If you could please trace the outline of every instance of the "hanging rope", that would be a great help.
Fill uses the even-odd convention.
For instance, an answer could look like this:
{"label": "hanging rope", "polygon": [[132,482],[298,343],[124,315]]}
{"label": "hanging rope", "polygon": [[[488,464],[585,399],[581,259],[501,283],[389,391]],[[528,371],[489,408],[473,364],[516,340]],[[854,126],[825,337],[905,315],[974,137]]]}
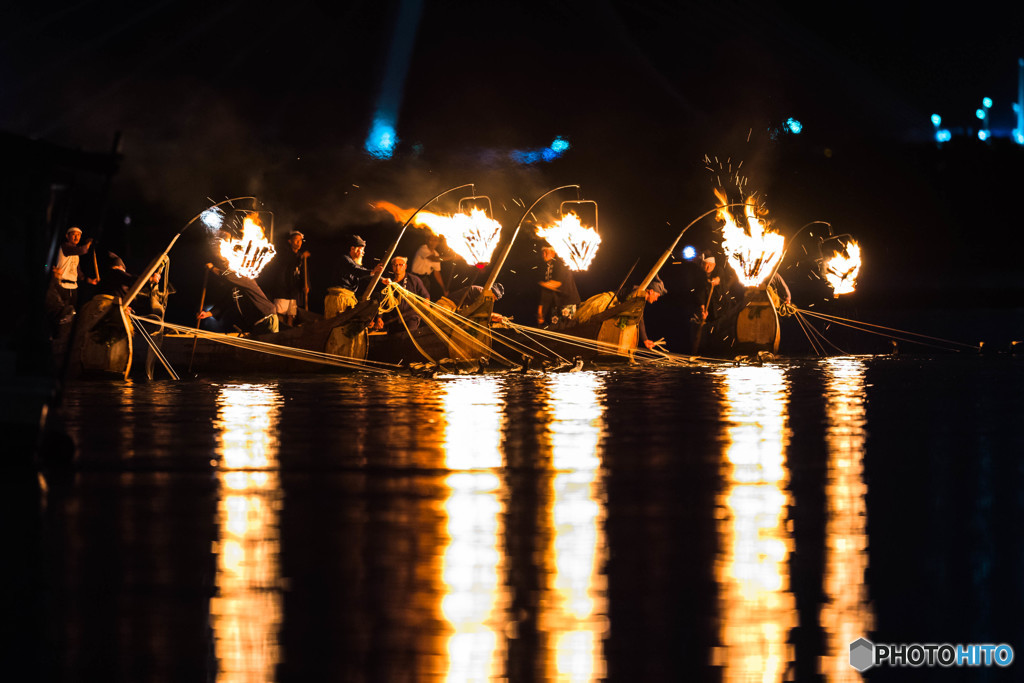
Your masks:
{"label": "hanging rope", "polygon": [[[870,334],[944,350],[951,350],[947,347],[956,347],[978,351],[980,346],[907,331],[875,324],[861,322],[802,309],[797,309],[799,313],[819,319],[844,326]],[[947,345],[929,344],[922,340],[927,340]]]}
{"label": "hanging rope", "polygon": [[[386,373],[401,367],[397,364],[357,359],[339,355],[284,346],[242,337],[238,337],[165,322],[146,319],[147,323],[161,326],[182,336],[200,338],[247,350],[296,360],[357,370]],[[132,320],[140,320],[133,313]]]}

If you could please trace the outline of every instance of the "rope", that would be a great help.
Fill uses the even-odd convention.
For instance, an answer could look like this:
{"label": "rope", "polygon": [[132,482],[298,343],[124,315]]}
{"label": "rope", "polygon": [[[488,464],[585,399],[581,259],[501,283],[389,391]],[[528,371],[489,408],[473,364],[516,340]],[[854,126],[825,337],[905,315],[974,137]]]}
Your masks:
{"label": "rope", "polygon": [[[394,282],[382,289],[381,312],[386,313],[399,308],[398,314],[415,347],[430,362],[435,362],[420,345],[416,342],[402,316],[398,305],[404,301],[439,338],[465,360],[471,359],[471,350],[475,349],[482,355],[497,359],[510,367],[518,365],[495,349],[493,343],[496,338],[500,339],[505,346],[513,350],[518,346],[523,348],[515,342],[495,333],[490,327],[480,324],[401,287]],[[492,343],[487,344],[467,331],[467,328],[476,331]],[[448,334],[440,325],[444,325],[450,330]]]}
{"label": "rope", "polygon": [[[861,322],[802,309],[797,309],[800,313],[831,322],[846,326],[866,333],[893,338],[903,341],[939,348],[945,348],[940,346],[927,344],[918,340],[925,339],[953,346],[975,350],[979,350],[980,346],[921,334],[875,324]],[[897,337],[875,330],[882,330],[912,337],[916,337],[918,339]]]}
{"label": "rope", "polygon": [[[163,321],[146,320],[149,324],[154,324],[177,333],[182,336],[200,338],[247,350],[303,361],[351,369],[364,370],[386,374],[391,369],[400,368],[397,364],[357,359],[328,353],[295,348],[246,338],[232,336],[174,324]],[[131,314],[132,320],[141,320],[138,316]]]}

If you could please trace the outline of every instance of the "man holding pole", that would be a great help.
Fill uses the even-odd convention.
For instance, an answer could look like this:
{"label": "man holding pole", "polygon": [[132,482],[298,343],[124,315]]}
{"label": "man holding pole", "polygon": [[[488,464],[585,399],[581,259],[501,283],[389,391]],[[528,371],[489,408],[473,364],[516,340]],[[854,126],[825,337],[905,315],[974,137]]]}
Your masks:
{"label": "man holding pole", "polygon": [[52,272],[53,276],[46,296],[47,308],[55,322],[62,320],[69,307],[73,310],[77,304],[78,286],[82,280],[92,284],[98,284],[98,278],[86,278],[80,267],[80,258],[89,252],[92,242],[91,238],[81,242],[82,230],[76,226],[71,226],[66,233],[66,239],[61,245]]}
{"label": "man holding pole", "polygon": [[306,283],[305,268],[310,251],[303,249],[304,235],[300,231],[292,230],[288,236],[286,249],[278,250],[274,260],[268,265],[266,274],[267,288],[273,299],[277,316],[282,324],[289,327],[294,326],[300,296],[308,297],[308,287]]}

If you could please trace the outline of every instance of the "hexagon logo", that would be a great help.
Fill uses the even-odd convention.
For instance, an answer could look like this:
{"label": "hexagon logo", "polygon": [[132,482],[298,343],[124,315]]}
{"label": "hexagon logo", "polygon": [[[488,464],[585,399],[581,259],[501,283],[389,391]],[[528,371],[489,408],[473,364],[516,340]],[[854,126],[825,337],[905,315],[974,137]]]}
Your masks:
{"label": "hexagon logo", "polygon": [[850,644],[850,665],[858,671],[862,672],[873,666],[874,652],[874,644],[870,641],[864,638],[860,638]]}

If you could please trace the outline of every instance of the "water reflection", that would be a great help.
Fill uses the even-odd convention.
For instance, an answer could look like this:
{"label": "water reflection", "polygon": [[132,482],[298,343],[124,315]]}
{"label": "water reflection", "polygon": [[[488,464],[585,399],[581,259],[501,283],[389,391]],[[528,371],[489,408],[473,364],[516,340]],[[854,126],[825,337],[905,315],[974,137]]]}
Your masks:
{"label": "water reflection", "polygon": [[785,451],[788,440],[786,399],[788,389],[783,371],[777,367],[729,367],[721,371],[727,446],[721,472],[725,485],[716,502],[719,515],[720,555],[716,558],[715,573],[719,588],[720,646],[714,649],[713,664],[723,667],[723,680],[782,680],[794,655],[792,645],[787,642],[790,630],[796,626],[795,600],[789,586],[788,558],[793,548],[793,538],[787,526],[787,508],[790,503]]}
{"label": "water reflection", "polygon": [[548,565],[554,569],[549,579],[552,599],[545,601],[539,622],[540,629],[551,636],[552,656],[547,657],[546,680],[588,681],[603,678],[606,674],[602,641],[607,631],[607,588],[604,570],[607,550],[605,534],[606,504],[599,451],[604,428],[600,398],[603,394],[603,377],[595,373],[552,374],[547,381],[550,420],[548,431],[554,475],[551,482],[551,501],[550,522],[552,540]]}
{"label": "water reflection", "polygon": [[867,567],[866,492],[863,469],[866,418],[864,401],[865,369],[862,359],[836,358],[823,361],[826,385],[828,467],[825,488],[827,511],[825,546],[824,591],[826,600],[821,610],[820,621],[826,635],[826,654],[820,663],[820,672],[832,681],[858,681],[863,677],[849,665],[849,644],[858,638],[867,636],[873,628],[873,613],[868,599],[865,572]]}
{"label": "water reflection", "polygon": [[211,600],[210,609],[218,671],[216,680],[222,682],[273,681],[280,658],[279,633],[282,621],[282,602],[279,519],[282,495],[277,456],[277,426],[282,399],[276,387],[271,385],[226,385],[219,388],[217,403],[217,476],[220,486],[218,517],[216,596]]}
{"label": "water reflection", "polygon": [[502,463],[501,440],[503,426],[502,401],[494,378],[457,378],[445,383],[442,398],[447,424],[445,434],[445,466],[452,472],[444,479],[449,492],[446,502],[448,544],[443,553],[442,578],[446,588],[440,609],[452,632],[447,641],[447,681],[486,680],[501,675],[507,647],[502,620],[506,611],[507,595],[501,583],[505,562],[502,546],[506,484],[499,475]]}

